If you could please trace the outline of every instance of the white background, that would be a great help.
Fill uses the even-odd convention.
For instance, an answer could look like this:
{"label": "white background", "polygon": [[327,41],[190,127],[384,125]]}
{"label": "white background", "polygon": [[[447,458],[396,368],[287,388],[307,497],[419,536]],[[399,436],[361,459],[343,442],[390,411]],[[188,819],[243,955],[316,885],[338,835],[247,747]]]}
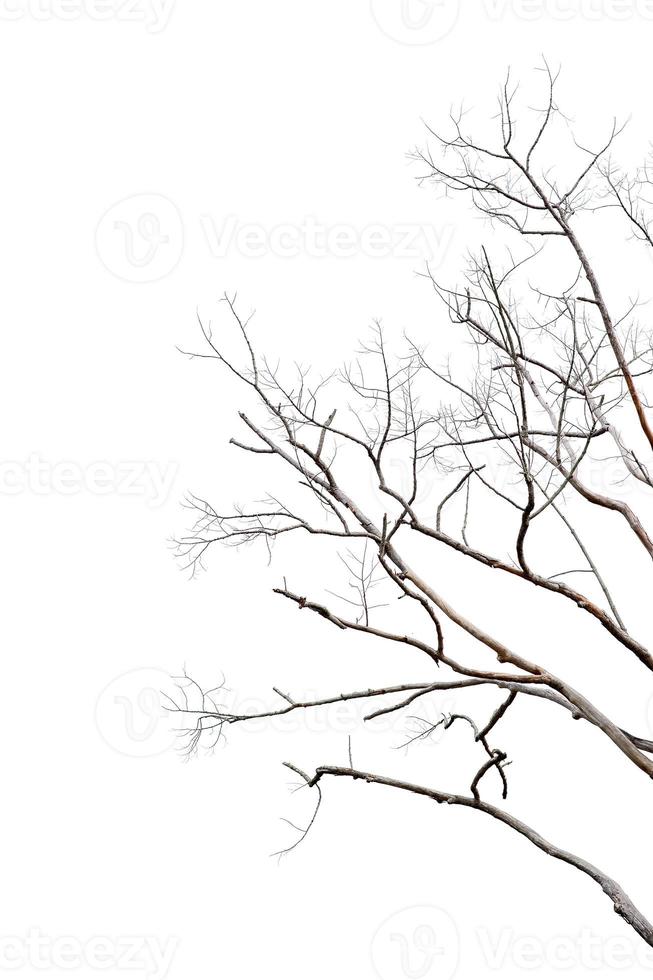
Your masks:
{"label": "white background", "polygon": [[[466,249],[466,222],[417,182],[405,154],[424,137],[422,119],[438,122],[461,97],[487,107],[508,66],[525,77],[544,55],[564,67],[560,94],[585,133],[602,134],[612,117],[633,114],[632,145],[642,151],[653,129],[650,106],[653,5],[631,0],[510,5],[334,0],[330,3],[167,0],[163,10],[149,4],[0,3],[0,55],[3,194],[1,209],[4,449],[2,516],[5,647],[2,693],[3,830],[0,914],[4,968],[16,976],[162,977],[152,959],[125,961],[127,936],[169,951],[169,980],[300,978],[486,977],[651,975],[645,949],[595,885],[477,814],[443,809],[378,788],[332,782],[312,836],[281,864],[267,856],[293,839],[279,816],[301,822],[311,810],[308,798],[290,796],[284,758],[305,766],[344,761],[356,715],[318,714],[312,722],[232,731],[225,749],[183,765],[149,696],[185,667],[209,687],[224,674],[234,697],[273,703],[272,684],[306,695],[422,677],[422,659],[344,637],[271,595],[283,573],[299,591],[316,577],[307,543],[282,550],[268,569],[262,550],[213,551],[206,575],[191,583],[176,566],[167,544],[189,521],[179,502],[191,489],[226,507],[260,493],[259,469],[226,444],[237,427],[238,391],[213,364],[184,359],[175,348],[197,346],[196,309],[219,323],[221,293],[238,290],[245,311],[257,307],[256,338],[265,350],[327,368],[348,357],[374,317],[381,317],[391,335],[414,329],[437,345],[442,312],[415,271],[428,256],[455,275]],[[520,705],[502,725],[503,743],[513,757],[511,809],[551,838],[606,868],[652,916],[649,785],[600,735],[543,705]],[[601,667],[585,689],[628,726],[649,736],[650,678],[571,611],[548,604],[544,628],[530,629],[527,603],[511,610],[456,565],[446,573],[451,598],[472,612],[474,589],[483,622],[580,682],[589,664]],[[392,751],[402,732],[382,731],[353,739],[358,763],[452,785],[458,753],[469,762],[464,732],[407,756]],[[309,244],[306,223],[347,227],[359,242],[345,254]],[[109,942],[104,970],[96,959],[75,968],[76,955],[100,936]],[[634,565],[617,586],[622,599],[649,589]],[[389,232],[390,245],[371,255],[362,233],[374,225]],[[231,230],[254,225],[265,242],[256,252]],[[280,254],[278,227],[294,229],[292,254]],[[43,939],[40,952],[26,946],[30,929]],[[446,574],[438,551],[433,574]],[[496,961],[483,949],[500,942]]]}

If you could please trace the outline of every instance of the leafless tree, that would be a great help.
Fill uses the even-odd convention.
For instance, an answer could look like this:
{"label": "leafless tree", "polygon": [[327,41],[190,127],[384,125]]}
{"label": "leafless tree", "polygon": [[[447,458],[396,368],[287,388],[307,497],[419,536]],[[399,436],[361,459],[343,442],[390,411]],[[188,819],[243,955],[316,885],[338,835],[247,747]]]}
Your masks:
{"label": "leafless tree", "polygon": [[[472,372],[439,366],[424,346],[408,339],[402,357],[391,358],[379,324],[353,363],[323,379],[300,367],[287,375],[254,349],[250,319],[242,317],[234,297],[224,296],[225,309],[242,346],[242,356],[227,356],[210,326],[200,323],[205,346],[191,357],[211,358],[241,381],[257,407],[240,417],[246,436],[230,440],[242,452],[275,458],[274,478],[286,471],[286,487],[247,509],[224,513],[197,496],[187,499],[196,523],[176,544],[184,565],[195,573],[214,544],[263,541],[269,550],[277,539],[295,533],[329,540],[344,560],[347,594],[312,597],[282,581],[274,592],[339,631],[356,631],[425,656],[423,680],[305,701],[275,689],[280,705],[255,715],[231,713],[186,676],[169,708],[181,714],[188,752],[219,739],[226,727],[257,717],[274,717],[351,699],[370,701],[369,719],[415,707],[440,691],[499,688],[497,708],[482,722],[460,712],[424,722],[413,739],[427,738],[439,726],[465,725],[479,748],[479,766],[467,775],[469,793],[461,794],[372,773],[349,765],[321,765],[310,773],[285,763],[318,797],[331,776],[366,781],[485,814],[515,830],[542,851],[591,877],[612,900],[615,911],[652,947],[653,927],[617,882],[584,859],[560,848],[486,797],[491,792],[508,795],[507,753],[494,742],[498,725],[514,704],[540,699],[594,726],[631,765],[653,778],[653,743],[624,729],[564,678],[486,630],[471,611],[453,608],[436,570],[425,576],[422,547],[452,549],[469,562],[493,569],[491,585],[501,601],[501,583],[522,579],[526,588],[559,597],[548,601],[573,604],[579,623],[601,629],[646,671],[653,671],[653,654],[628,628],[607,580],[624,573],[612,567],[606,576],[580,529],[587,513],[593,530],[619,520],[623,535],[653,559],[653,540],[634,495],[623,493],[623,484],[637,488],[645,512],[653,485],[652,332],[638,326],[636,301],[612,311],[584,234],[588,219],[627,229],[613,246],[653,247],[648,201],[653,175],[647,163],[632,175],[620,169],[611,155],[621,128],[615,123],[599,146],[587,149],[576,140],[556,101],[556,78],[547,66],[545,104],[516,119],[516,88],[508,78],[500,94],[491,143],[468,132],[465,112],[451,112],[446,133],[428,128],[427,145],[414,153],[423,182],[434,182],[447,196],[462,196],[476,212],[516,241],[497,257],[485,246],[470,258],[461,286],[444,285],[428,268],[425,274],[451,322],[459,327],[473,356]],[[555,128],[569,139],[569,152],[547,161],[547,147]],[[551,569],[551,535],[563,565]],[[455,651],[461,630],[467,635],[464,659]],[[615,459],[621,468],[619,480],[611,478]]]}

